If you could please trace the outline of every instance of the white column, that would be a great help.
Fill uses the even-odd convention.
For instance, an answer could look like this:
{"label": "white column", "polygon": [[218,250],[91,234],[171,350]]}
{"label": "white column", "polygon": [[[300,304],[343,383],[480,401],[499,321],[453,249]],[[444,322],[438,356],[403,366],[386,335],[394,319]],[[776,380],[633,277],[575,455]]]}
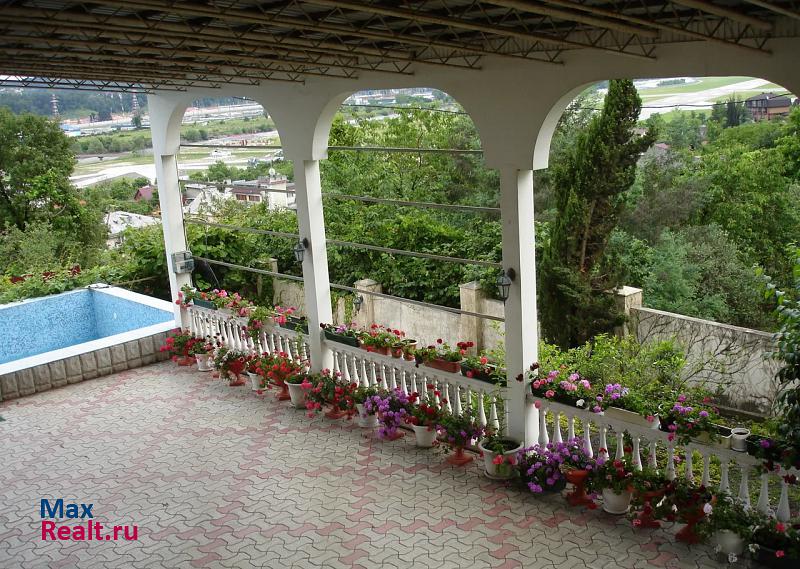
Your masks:
{"label": "white column", "polygon": [[[158,95],[148,95],[148,102],[154,158],[165,247],[167,269],[171,292],[171,300],[175,300],[182,286],[191,283],[191,274],[176,274],[173,270],[171,258],[173,253],[187,250],[183,218],[182,200],[177,171],[177,154],[179,146],[181,118],[185,109],[185,103],[180,100],[174,100]],[[182,322],[181,309],[174,304],[176,326],[187,326],[189,322]]]}
{"label": "white column", "polygon": [[309,327],[312,369],[319,370],[332,367],[333,361],[332,353],[323,345],[319,324],[332,322],[332,313],[322,198],[319,165],[319,160],[294,160],[297,211],[300,240],[308,239],[309,245],[304,257],[303,266],[304,290]]}
{"label": "white column", "polygon": [[[520,170],[511,166],[500,169],[500,201],[502,228],[503,270],[513,269],[516,274],[505,305],[505,335],[506,363],[510,396],[508,404],[509,435],[528,444],[534,444],[536,440],[526,440],[526,422],[535,420],[535,411],[526,398],[527,381],[517,382],[517,377],[525,372],[530,364],[538,360],[538,323],[536,303],[535,247],[534,223],[533,174],[531,169]],[[535,431],[527,428],[529,437]]]}

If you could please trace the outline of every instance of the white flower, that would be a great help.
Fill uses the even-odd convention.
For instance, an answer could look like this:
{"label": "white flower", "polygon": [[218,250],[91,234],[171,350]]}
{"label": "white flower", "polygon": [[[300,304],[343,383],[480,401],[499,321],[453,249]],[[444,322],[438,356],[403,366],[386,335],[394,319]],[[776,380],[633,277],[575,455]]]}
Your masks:
{"label": "white flower", "polygon": [[759,547],[759,545],[755,543],[752,543],[748,545],[748,548],[751,553],[755,553],[758,551]]}
{"label": "white flower", "polygon": [[722,546],[719,544],[717,544],[714,549],[715,553],[720,553],[722,550]]}
{"label": "white flower", "polygon": [[585,402],[585,400],[584,399],[579,399],[575,404],[577,405],[575,406],[581,408],[584,406]]}
{"label": "white flower", "polygon": [[728,563],[735,563],[738,561],[738,557],[733,553],[729,553],[728,556]]}
{"label": "white flower", "polygon": [[703,511],[706,515],[710,515],[712,513],[713,509],[712,505],[710,503],[706,503],[703,507]]}
{"label": "white flower", "polygon": [[678,510],[677,506],[674,503],[672,506],[672,510],[673,512],[677,512]]}

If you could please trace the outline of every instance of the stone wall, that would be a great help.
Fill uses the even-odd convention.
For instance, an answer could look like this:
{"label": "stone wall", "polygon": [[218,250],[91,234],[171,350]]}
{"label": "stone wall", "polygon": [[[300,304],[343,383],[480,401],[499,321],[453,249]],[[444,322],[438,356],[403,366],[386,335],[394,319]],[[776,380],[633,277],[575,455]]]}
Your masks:
{"label": "stone wall", "polygon": [[166,332],[156,334],[113,346],[102,348],[86,353],[10,373],[0,376],[0,401],[8,400],[110,374],[139,367],[169,358],[166,352],[160,352],[159,348],[165,343]]}

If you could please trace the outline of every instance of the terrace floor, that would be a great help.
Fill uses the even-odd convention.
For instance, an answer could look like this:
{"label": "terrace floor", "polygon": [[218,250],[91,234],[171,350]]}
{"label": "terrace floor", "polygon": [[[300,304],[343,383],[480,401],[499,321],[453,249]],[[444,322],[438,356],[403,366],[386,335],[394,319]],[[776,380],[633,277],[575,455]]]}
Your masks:
{"label": "terrace floor", "polygon": [[[383,443],[349,422],[307,418],[304,412],[274,400],[271,392],[259,397],[247,387],[231,388],[206,374],[166,362],[0,404],[0,494],[0,567],[55,568],[312,567],[432,567],[550,567],[567,568],[718,567],[708,548],[676,544],[671,535],[674,529],[634,531],[627,520],[592,511],[570,510],[560,496],[537,497],[488,480],[480,474],[477,461],[466,468],[443,466],[439,449],[415,449],[412,437]],[[137,524],[137,541],[42,541],[39,500],[61,497],[67,502],[93,503],[94,521],[108,525]]]}

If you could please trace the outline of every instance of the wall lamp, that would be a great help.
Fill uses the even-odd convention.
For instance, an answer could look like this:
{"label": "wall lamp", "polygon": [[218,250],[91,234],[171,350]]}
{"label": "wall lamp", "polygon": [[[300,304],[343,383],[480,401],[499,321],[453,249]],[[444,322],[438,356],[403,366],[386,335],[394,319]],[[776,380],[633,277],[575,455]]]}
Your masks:
{"label": "wall lamp", "polygon": [[496,282],[498,289],[499,298],[505,303],[509,296],[511,286],[516,277],[516,271],[512,268],[510,268],[505,271],[497,278]]}
{"label": "wall lamp", "polygon": [[298,264],[302,264],[303,262],[306,250],[309,248],[309,242],[307,238],[303,238],[296,244],[293,250],[294,255],[296,260]]}

